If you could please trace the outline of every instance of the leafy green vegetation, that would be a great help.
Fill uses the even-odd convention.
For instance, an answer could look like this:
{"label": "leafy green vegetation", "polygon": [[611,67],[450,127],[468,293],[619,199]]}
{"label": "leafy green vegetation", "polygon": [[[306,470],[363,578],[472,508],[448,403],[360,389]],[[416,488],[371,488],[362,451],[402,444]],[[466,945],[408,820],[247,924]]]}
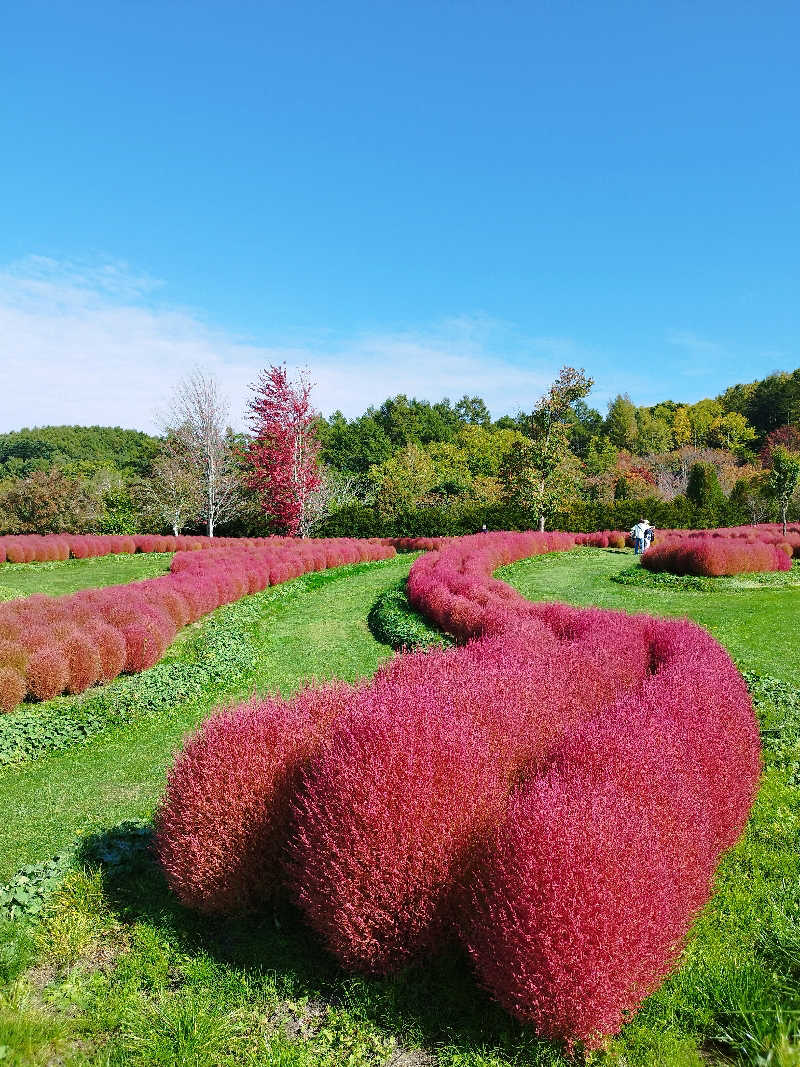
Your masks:
{"label": "leafy green vegetation", "polygon": [[60,467],[72,473],[89,473],[101,467],[114,468],[125,474],[146,475],[158,449],[158,439],[140,431],[100,426],[43,426],[0,434],[0,478],[25,476],[35,471],[48,469],[54,466]]}
{"label": "leafy green vegetation", "polygon": [[405,589],[405,580],[397,588],[386,591],[375,602],[369,613],[368,622],[370,630],[377,640],[395,649],[414,649],[436,647],[446,647],[455,643],[450,637],[434,628],[417,612],[410,606]]}
{"label": "leafy green vegetation", "polygon": [[[0,888],[0,911],[13,895],[15,920],[0,925],[0,1044],[2,1064],[127,1065],[234,1065],[448,1067],[566,1066],[564,1052],[512,1021],[478,989],[465,962],[455,952],[387,980],[343,974],[286,903],[260,917],[208,921],[183,910],[170,895],[148,850],[148,823],[173,747],[218,699],[235,699],[257,688],[290,692],[312,676],[354,678],[370,674],[389,653],[371,637],[364,620],[378,597],[397,593],[411,561],[406,558],[309,576],[287,585],[285,599],[265,602],[247,619],[237,611],[258,596],[224,608],[185,639],[186,653],[198,656],[226,631],[235,645],[246,644],[252,661],[247,669],[232,651],[229,676],[173,709],[164,707],[70,749],[0,772],[0,790],[8,816],[0,830],[0,864],[9,884]],[[610,579],[631,564],[629,553],[584,549],[513,564],[500,574],[528,596],[696,618],[730,648],[746,674],[762,726],[765,760],[763,783],[747,832],[721,864],[714,900],[698,919],[678,970],[648,1001],[622,1035],[588,1062],[619,1067],[721,1067],[726,1064],[796,1067],[800,1060],[800,890],[797,877],[800,824],[800,635],[794,634],[800,588],[750,588],[716,592],[621,585]],[[173,646],[174,663],[185,651]]]}

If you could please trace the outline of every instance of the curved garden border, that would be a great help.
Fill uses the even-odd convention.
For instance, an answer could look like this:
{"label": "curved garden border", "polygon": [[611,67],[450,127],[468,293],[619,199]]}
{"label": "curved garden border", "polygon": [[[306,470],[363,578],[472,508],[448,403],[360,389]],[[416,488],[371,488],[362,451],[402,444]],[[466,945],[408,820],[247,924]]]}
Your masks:
{"label": "curved garden border", "polygon": [[718,860],[741,834],[758,784],[761,751],[752,705],[743,680],[723,648],[693,623],[548,603],[534,605],[491,575],[496,568],[524,557],[574,547],[575,537],[561,534],[496,534],[449,540],[414,562],[408,583],[410,604],[464,646],[396,657],[365,685],[310,688],[290,701],[260,700],[209,718],[176,760],[158,820],[157,850],[171,885],[187,905],[210,914],[261,908],[275,891],[288,890],[322,939],[346,967],[375,972],[393,971],[454,937],[465,945],[484,984],[507,1009],[548,1036],[594,1045],[614,1031],[673,967],[695,914],[709,897]]}

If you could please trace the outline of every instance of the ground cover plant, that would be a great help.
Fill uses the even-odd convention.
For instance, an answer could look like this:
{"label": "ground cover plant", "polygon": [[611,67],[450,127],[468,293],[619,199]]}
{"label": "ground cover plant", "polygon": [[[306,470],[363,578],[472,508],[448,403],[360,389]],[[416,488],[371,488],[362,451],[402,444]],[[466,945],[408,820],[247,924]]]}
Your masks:
{"label": "ground cover plant", "polygon": [[[446,952],[393,978],[348,977],[327,959],[287,905],[265,915],[209,922],[179,907],[166,894],[159,871],[146,856],[131,867],[100,864],[103,884],[98,891],[93,859],[88,882],[68,881],[45,922],[98,927],[102,943],[118,945],[119,956],[103,963],[91,941],[76,952],[62,941],[45,950],[16,922],[0,956],[20,971],[0,1011],[1,1039],[12,1049],[10,1062],[44,1062],[56,1054],[66,1063],[310,1063],[499,1065],[564,1062],[558,1049],[513,1022],[478,992],[457,954]],[[798,844],[797,791],[787,784],[796,772],[797,703],[794,688],[747,673],[765,729],[766,777],[746,836],[722,861],[715,896],[695,927],[681,966],[597,1060],[628,1064],[793,1063],[791,974],[793,886]],[[166,723],[157,716],[95,741],[8,771],[1,780],[15,826],[4,830],[2,861],[6,879],[23,863],[51,856],[87,825],[110,828],[125,818],[147,816],[158,796],[169,748],[215,701],[210,697]],[[732,649],[741,665],[800,683],[800,651],[792,622],[797,608],[797,589],[721,591],[712,598],[679,590],[652,590],[615,585],[607,579],[631,563],[623,554],[583,549],[512,564],[500,573],[526,595],[678,615],[691,613]],[[335,582],[268,608],[268,650],[258,653],[260,687],[279,685],[287,692],[314,673],[350,676],[351,649],[358,648],[367,671],[376,665],[364,619],[375,597],[374,567],[382,569],[384,588],[395,586],[406,559],[365,567],[348,582]],[[237,615],[262,597],[278,595],[287,585],[217,610],[213,619]],[[343,621],[349,610],[362,621],[340,628],[329,611]],[[363,589],[342,611],[346,589]],[[25,1045],[27,1058],[17,1061],[14,1050]],[[778,647],[769,637],[779,631],[785,637]],[[299,583],[326,577],[312,573]]]}
{"label": "ground cover plant", "polygon": [[[697,910],[707,900],[718,859],[738,838],[750,810],[760,766],[757,732],[745,685],[721,647],[695,626],[529,603],[490,574],[502,563],[575,545],[570,534],[501,534],[459,539],[417,560],[408,579],[409,601],[454,637],[471,642],[466,648],[401,657],[364,687],[309,690],[291,703],[262,701],[225,712],[208,722],[177,759],[158,819],[158,852],[171,885],[185,903],[210,915],[262,907],[285,886],[333,953],[346,967],[388,974],[458,937],[467,948],[481,977],[500,1003],[548,1036],[592,1046],[614,1031],[670,969]],[[600,824],[589,814],[606,797]]]}
{"label": "ground cover plant", "polygon": [[398,588],[389,590],[381,595],[375,602],[371,609],[367,620],[370,629],[376,639],[389,645],[393,648],[410,650],[428,647],[444,647],[453,643],[453,639],[427,622],[423,616],[412,608],[408,600],[405,580]]}

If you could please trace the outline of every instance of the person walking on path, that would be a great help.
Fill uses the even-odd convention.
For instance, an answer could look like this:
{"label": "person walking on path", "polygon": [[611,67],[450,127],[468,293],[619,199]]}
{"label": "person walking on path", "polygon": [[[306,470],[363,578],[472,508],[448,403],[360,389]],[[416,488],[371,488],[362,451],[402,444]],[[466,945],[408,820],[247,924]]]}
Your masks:
{"label": "person walking on path", "polygon": [[646,546],[645,543],[646,532],[649,526],[647,519],[640,519],[638,523],[632,528],[630,532],[633,540],[634,554],[641,554]]}

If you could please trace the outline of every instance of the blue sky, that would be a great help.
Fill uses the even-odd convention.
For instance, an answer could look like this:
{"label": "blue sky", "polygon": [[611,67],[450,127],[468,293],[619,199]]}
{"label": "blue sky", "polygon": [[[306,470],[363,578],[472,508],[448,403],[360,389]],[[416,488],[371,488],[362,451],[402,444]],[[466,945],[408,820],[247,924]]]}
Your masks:
{"label": "blue sky", "polygon": [[699,399],[732,383],[800,365],[800,7],[795,3],[462,2],[326,3],[28,0],[5,9],[0,54],[0,188],[0,354],[10,386],[0,394],[0,430],[47,422],[110,422],[152,428],[154,411],[177,379],[197,362],[217,373],[230,397],[235,421],[260,365],[279,360],[310,366],[319,408],[354,413],[396,391],[435,398],[480,391],[496,413],[530,406],[563,361],[583,365],[596,378],[595,404],[627,389],[637,403]]}

